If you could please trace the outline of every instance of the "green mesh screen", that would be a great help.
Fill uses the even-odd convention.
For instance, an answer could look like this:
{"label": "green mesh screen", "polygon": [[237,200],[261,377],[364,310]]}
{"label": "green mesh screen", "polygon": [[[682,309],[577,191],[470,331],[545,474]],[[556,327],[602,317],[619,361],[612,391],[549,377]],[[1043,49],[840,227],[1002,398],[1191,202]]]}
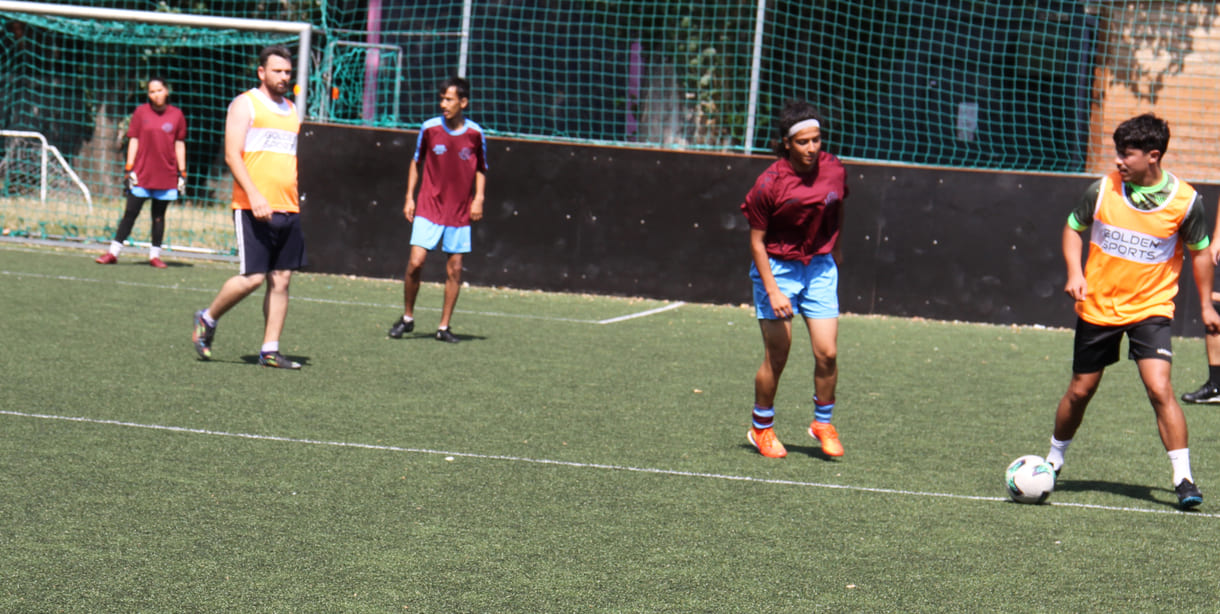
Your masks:
{"label": "green mesh screen", "polygon": [[[256,84],[254,73],[260,48],[276,42],[295,48],[297,39],[282,34],[53,17],[27,13],[0,12],[0,77],[7,86],[0,100],[0,130],[39,133],[62,154],[65,165],[52,158],[44,174],[38,139],[0,136],[0,224],[8,235],[110,241],[124,210],[123,185],[127,125],[133,109],[147,101],[146,88],[149,77],[162,76],[171,87],[170,103],[182,109],[188,120],[188,184],[186,195],[169,211],[165,243],[173,249],[196,249],[229,253],[235,248],[230,221],[226,213],[232,182],[223,166],[223,132],[225,109],[234,95]],[[147,206],[129,239],[136,244],[149,241],[150,216]],[[69,176],[74,173],[87,188],[91,201]]]}
{"label": "green mesh screen", "polygon": [[[473,82],[470,115],[493,135],[686,150],[767,153],[773,115],[785,98],[805,98],[825,109],[829,147],[842,157],[886,162],[1019,171],[1100,173],[1111,166],[1110,133],[1120,120],[1150,110],[1170,120],[1174,135],[1166,164],[1196,182],[1220,179],[1213,106],[1220,97],[1220,12],[1219,3],[1160,0],[943,2],[912,0],[789,2],[770,0],[760,18],[756,0],[444,0],[108,1],[68,4],[314,23],[308,114],[313,121],[411,128],[437,113],[435,85],[447,75],[462,73]],[[0,72],[7,89],[0,101],[0,129],[36,130],[46,136],[94,192],[95,210],[117,197],[125,117],[144,99],[142,80],[162,72],[174,87],[171,100],[188,114],[192,193],[169,220],[170,243],[211,245],[231,240],[222,207],[230,184],[219,153],[226,101],[253,83],[253,55],[262,44],[284,41],[277,35],[47,18],[9,12],[0,16]],[[36,233],[25,203],[0,206],[5,225]],[[71,222],[81,235],[103,238],[119,218],[112,211],[104,221]],[[203,220],[222,217],[218,240],[178,219],[193,211]]]}

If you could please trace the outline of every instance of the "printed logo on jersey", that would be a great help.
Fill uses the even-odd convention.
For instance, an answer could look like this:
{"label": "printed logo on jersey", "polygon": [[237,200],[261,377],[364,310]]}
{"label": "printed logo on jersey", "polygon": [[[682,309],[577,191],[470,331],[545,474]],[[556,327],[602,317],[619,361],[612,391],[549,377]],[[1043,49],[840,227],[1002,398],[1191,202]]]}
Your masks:
{"label": "printed logo on jersey", "polygon": [[433,147],[432,151],[436,155],[444,155],[447,151],[447,147],[443,144],[438,144]]}
{"label": "printed logo on jersey", "polygon": [[473,155],[473,150],[469,147],[463,147],[459,152],[458,156],[460,160],[465,161],[469,160]]}
{"label": "printed logo on jersey", "polygon": [[248,129],[244,151],[248,153],[257,152],[269,152],[296,155],[297,141],[298,134],[286,130],[267,128],[259,128],[253,127]]}
{"label": "printed logo on jersey", "polygon": [[1091,231],[1091,242],[1099,247],[1104,254],[1134,262],[1147,264],[1168,262],[1173,258],[1178,238],[1177,232],[1166,238],[1157,237],[1095,221]]}
{"label": "printed logo on jersey", "polygon": [[166,122],[161,125],[161,130],[167,134],[173,132],[174,128],[174,124],[170,122]]}

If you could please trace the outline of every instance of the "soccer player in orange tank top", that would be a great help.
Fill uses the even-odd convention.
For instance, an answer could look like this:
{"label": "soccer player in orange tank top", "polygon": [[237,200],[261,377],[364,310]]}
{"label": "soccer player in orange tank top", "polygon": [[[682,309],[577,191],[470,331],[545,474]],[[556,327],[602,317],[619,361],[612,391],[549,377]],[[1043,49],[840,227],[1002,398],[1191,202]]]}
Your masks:
{"label": "soccer player in orange tank top", "polygon": [[[1171,325],[1185,248],[1189,250],[1192,272],[1201,298],[1201,316],[1209,334],[1220,334],[1220,317],[1210,301],[1214,268],[1201,196],[1189,185],[1161,167],[1170,137],[1168,123],[1152,114],[1144,114],[1121,123],[1113,134],[1116,170],[1092,184],[1068,218],[1061,237],[1067,275],[1065,292],[1076,301],[1077,320],[1071,381],[1057,408],[1048,461],[1060,474],[1066,451],[1081,424],[1089,402],[1098,387],[1105,367],[1118,361],[1122,336],[1128,336],[1129,358],[1134,360],[1155,414],[1159,433],[1172,465],[1172,483],[1180,509],[1194,508],[1203,500],[1190,468],[1187,422],[1171,386]],[[1089,231],[1087,263],[1082,267],[1083,232]]]}
{"label": "soccer player in orange tank top", "polygon": [[303,233],[300,227],[296,151],[300,123],[296,107],[285,96],[289,90],[293,66],[289,52],[283,46],[271,46],[260,52],[258,71],[259,86],[236,97],[228,108],[225,136],[225,160],[234,177],[233,212],[239,248],[240,273],[227,280],[209,306],[195,314],[192,336],[196,351],[202,359],[210,359],[217,320],[266,281],[267,288],[263,306],[265,321],[263,344],[260,349],[259,363],[265,367],[299,369],[300,364],[279,353],[279,340],[286,318],[292,272],[306,265]]}

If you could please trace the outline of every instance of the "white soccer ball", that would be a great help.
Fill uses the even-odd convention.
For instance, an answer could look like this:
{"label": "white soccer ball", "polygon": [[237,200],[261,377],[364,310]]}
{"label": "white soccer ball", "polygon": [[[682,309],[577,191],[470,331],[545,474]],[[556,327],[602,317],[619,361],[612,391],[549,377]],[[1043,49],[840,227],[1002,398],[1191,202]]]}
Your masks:
{"label": "white soccer ball", "polygon": [[1055,471],[1042,457],[1035,455],[1025,455],[1014,460],[1007,468],[1005,475],[1005,484],[1009,495],[1012,500],[1019,503],[1037,504],[1046,500],[1053,490],[1055,485]]}

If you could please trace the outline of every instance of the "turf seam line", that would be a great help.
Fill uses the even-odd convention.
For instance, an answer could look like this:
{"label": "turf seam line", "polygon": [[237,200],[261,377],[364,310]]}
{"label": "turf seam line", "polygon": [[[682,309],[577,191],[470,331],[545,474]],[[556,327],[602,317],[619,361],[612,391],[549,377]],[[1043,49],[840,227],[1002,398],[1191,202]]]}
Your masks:
{"label": "turf seam line", "polygon": [[[657,308],[601,320],[596,320],[509,313],[455,310],[458,314],[480,316],[513,318],[585,324],[605,325],[664,312],[683,306],[685,302],[680,301]],[[194,292],[215,293],[216,289],[187,287],[176,285],[153,284],[120,280],[106,280],[60,275],[49,275],[34,273],[0,270],[0,274],[18,277],[28,277],[76,282],[99,283],[112,283],[125,286],[155,289],[190,291]],[[323,304],[392,309],[399,309],[402,305],[395,305],[317,298],[293,295],[291,300]],[[441,309],[421,306],[415,309],[422,311],[441,311]]]}
{"label": "turf seam line", "polygon": [[[497,460],[583,469],[592,469],[682,477],[700,478],[774,485],[830,489],[879,494],[928,497],[975,501],[1009,503],[1006,497],[966,495],[800,481],[640,467],[487,454],[471,453],[349,442],[318,440],[280,436],[230,432],[177,426],[137,423],[109,419],[30,413],[0,409],[0,414],[17,417],[144,429],[158,431],[276,442],[370,450],[438,455],[486,460]],[[1046,506],[1121,512],[1176,515],[1214,519],[1220,519],[1220,514],[1089,504],[1065,502],[1049,502]]]}

